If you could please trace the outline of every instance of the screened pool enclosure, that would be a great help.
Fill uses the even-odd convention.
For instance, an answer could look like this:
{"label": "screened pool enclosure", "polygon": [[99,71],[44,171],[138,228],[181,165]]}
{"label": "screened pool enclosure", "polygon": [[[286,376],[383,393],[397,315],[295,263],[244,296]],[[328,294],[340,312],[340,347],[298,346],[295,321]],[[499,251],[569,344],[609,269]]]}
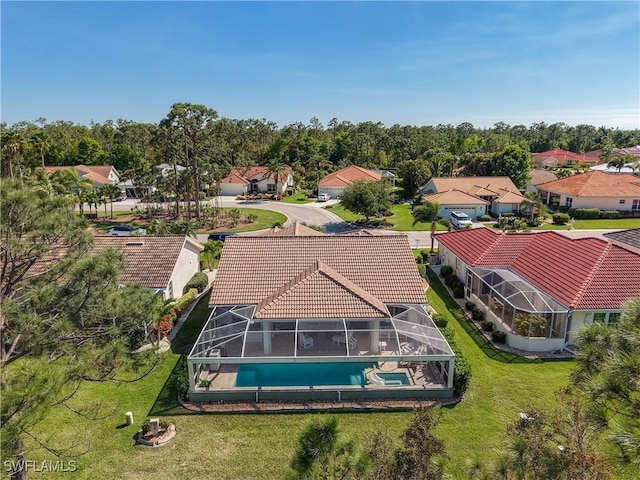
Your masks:
{"label": "screened pool enclosure", "polygon": [[[205,401],[224,399],[327,399],[447,396],[452,395],[454,354],[422,304],[386,304],[389,317],[375,318],[328,318],[254,319],[256,305],[216,306],[188,356],[191,399]],[[270,380],[278,375],[259,374],[247,388],[247,383],[238,382],[239,370],[243,379],[247,378],[247,370],[263,372],[265,364],[273,365],[272,370],[279,374],[278,381],[272,384]],[[298,364],[304,371],[313,373],[314,366],[332,372],[331,376],[304,374],[298,379],[282,379],[283,372],[295,372],[294,364]],[[340,372],[354,369],[364,381],[354,380],[354,373],[340,377]],[[399,376],[384,376],[388,373],[395,373]]]}

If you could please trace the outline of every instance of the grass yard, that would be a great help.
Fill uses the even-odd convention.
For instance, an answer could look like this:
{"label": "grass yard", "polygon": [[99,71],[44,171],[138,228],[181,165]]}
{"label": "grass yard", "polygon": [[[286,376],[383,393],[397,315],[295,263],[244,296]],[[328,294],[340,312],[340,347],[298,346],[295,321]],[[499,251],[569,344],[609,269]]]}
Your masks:
{"label": "grass yard", "polygon": [[[392,207],[393,216],[385,217],[387,221],[393,224],[392,230],[397,231],[431,231],[431,223],[419,223],[413,226],[413,218],[411,214],[411,206],[408,204],[394,204]],[[345,209],[340,203],[333,205],[329,210],[339,216],[344,220],[348,222],[354,222],[358,220],[364,220],[365,216],[357,214]],[[438,223],[438,231],[446,231],[446,227]]]}
{"label": "grass yard", "polygon": [[[625,229],[640,228],[640,218],[629,218],[625,219],[617,219],[575,220],[573,227],[574,230],[596,230],[619,229]],[[529,227],[528,229],[533,231],[542,230],[570,230],[570,224],[560,225],[556,225],[552,223],[545,223],[537,227]],[[495,228],[496,223],[492,221],[484,223],[490,227]]]}
{"label": "grass yard", "polygon": [[[40,433],[65,442],[77,441],[89,450],[85,455],[69,457],[78,461],[79,470],[73,478],[117,478],[156,479],[213,478],[234,480],[284,478],[289,471],[288,462],[295,448],[297,435],[309,416],[304,414],[229,415],[206,415],[187,412],[177,405],[173,381],[181,356],[193,343],[209,314],[206,295],[174,340],[173,351],[167,353],[155,371],[139,382],[116,384],[85,384],[73,402],[75,406],[102,401],[106,411],[113,411],[113,416],[90,422],[58,406],[39,427]],[[473,376],[468,392],[460,404],[442,410],[442,420],[435,433],[445,440],[453,468],[462,469],[467,459],[478,457],[488,461],[495,456],[504,439],[505,426],[517,418],[517,413],[532,405],[545,409],[553,407],[555,400],[554,392],[567,383],[567,376],[572,367],[571,362],[554,362],[532,361],[495,350],[466,320],[456,321],[463,316],[457,305],[430,270],[429,301],[436,310],[446,314],[457,335],[457,342],[472,364]],[[382,429],[396,439],[410,419],[410,412],[337,414],[344,433],[359,442],[377,429]],[[177,435],[169,445],[156,449],[134,445],[133,437],[143,420],[151,415],[169,418],[177,424]],[[39,461],[56,459],[42,449],[29,451],[28,458]],[[134,412],[135,426],[123,427],[124,411]],[[31,478],[63,478],[67,473],[33,473]]]}
{"label": "grass yard", "polygon": [[308,198],[309,191],[300,191],[291,196],[287,196],[282,198],[281,202],[295,204],[303,204],[312,203],[316,200],[312,198]]}
{"label": "grass yard", "polygon": [[[225,228],[213,230],[207,229],[202,232],[218,231],[243,232],[259,230],[271,228],[276,224],[284,224],[287,219],[286,215],[269,210],[246,208],[239,208],[243,215],[255,214],[257,217],[256,221],[250,225],[246,225],[234,228]],[[223,208],[224,211],[232,210],[232,208]]]}

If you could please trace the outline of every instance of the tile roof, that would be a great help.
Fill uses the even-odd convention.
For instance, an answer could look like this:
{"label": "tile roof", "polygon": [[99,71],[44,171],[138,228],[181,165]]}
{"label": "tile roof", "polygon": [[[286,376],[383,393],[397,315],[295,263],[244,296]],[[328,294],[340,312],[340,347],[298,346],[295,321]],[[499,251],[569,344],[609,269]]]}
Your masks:
{"label": "tile roof", "polygon": [[424,195],[423,200],[431,202],[436,202],[442,205],[475,205],[473,204],[485,205],[489,204],[489,202],[478,197],[459,190],[454,189],[436,193]]}
{"label": "tile roof", "polygon": [[640,295],[640,254],[598,238],[571,239],[555,232],[519,233],[499,233],[486,228],[436,234],[437,240],[470,266],[507,267],[570,308],[579,309],[618,309],[625,300]]}
{"label": "tile roof", "polygon": [[636,196],[640,197],[640,178],[632,175],[621,174],[617,175],[613,174],[609,174],[599,171],[591,171],[574,175],[538,185],[539,189],[556,193],[562,193],[573,196],[596,197],[629,196]]}
{"label": "tile roof", "polygon": [[109,248],[113,248],[123,253],[125,265],[122,279],[122,283],[138,283],[148,288],[162,288],[166,287],[170,279],[183,246],[188,242],[195,248],[199,250],[204,249],[201,245],[184,235],[161,235],[127,236],[100,235],[95,237],[94,244],[94,251],[99,251]]}
{"label": "tile roof", "polygon": [[528,183],[531,185],[538,185],[542,183],[553,181],[557,179],[557,176],[553,173],[547,170],[541,169],[533,169],[531,172],[531,181]]}
{"label": "tile roof", "polygon": [[505,176],[475,176],[471,177],[435,177],[431,179],[435,187],[437,192],[439,192],[456,189],[477,196],[497,196],[496,191],[502,189],[514,192],[519,192],[519,190],[510,178]]}
{"label": "tile roof", "polygon": [[640,251],[640,228],[636,228],[634,229],[630,229],[613,232],[605,233],[604,236],[608,239],[615,242],[624,244],[636,249]]}
{"label": "tile roof", "polygon": [[324,236],[238,236],[226,238],[211,296],[211,304],[259,304],[261,314],[272,318],[285,314],[290,318],[321,318],[342,313],[341,317],[380,314],[382,304],[392,302],[425,303],[425,284],[420,276],[406,235],[363,236],[359,235],[328,235]]}
{"label": "tile roof", "polygon": [[537,163],[539,163],[547,158],[552,158],[558,160],[574,160],[577,162],[593,164],[598,164],[600,161],[599,157],[584,154],[580,154],[556,148],[556,149],[538,153],[533,153],[532,156]]}
{"label": "tile roof", "polygon": [[82,165],[75,166],[49,166],[45,167],[45,172],[50,175],[57,171],[73,169],[77,170],[80,177],[89,179],[96,183],[103,185],[111,183],[113,182],[107,177],[113,168],[113,167],[109,165],[90,166]]}
{"label": "tile roof", "polygon": [[302,224],[303,223],[295,222],[285,227],[274,227],[261,234],[264,236],[321,236],[326,235],[322,232],[314,229]]}
{"label": "tile roof", "polygon": [[358,166],[353,165],[332,173],[326,176],[319,182],[319,186],[346,186],[358,181],[377,181],[382,178],[380,174]]}
{"label": "tile roof", "polygon": [[[269,174],[266,166],[252,166],[250,167],[234,167],[231,171],[228,176],[220,180],[221,183],[240,184],[244,184],[249,183],[250,179],[259,175],[266,179]],[[286,173],[281,173],[278,177],[278,182],[280,183],[285,181],[291,172],[291,168],[287,167]]]}

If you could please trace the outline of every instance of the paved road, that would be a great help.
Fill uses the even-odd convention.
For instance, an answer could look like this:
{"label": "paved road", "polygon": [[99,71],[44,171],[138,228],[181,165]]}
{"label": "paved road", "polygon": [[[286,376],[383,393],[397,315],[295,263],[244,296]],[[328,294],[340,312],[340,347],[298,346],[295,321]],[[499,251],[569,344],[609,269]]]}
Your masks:
{"label": "paved road", "polygon": [[[354,228],[345,222],[338,216],[322,207],[337,203],[336,199],[328,202],[316,202],[299,205],[281,202],[254,200],[256,201],[238,200],[233,197],[221,197],[221,203],[223,207],[241,207],[262,209],[276,211],[289,217],[286,224],[293,222],[303,222],[309,224],[325,226],[328,233],[336,233],[348,231]],[[431,236],[430,231],[418,231],[401,232],[386,230],[374,230],[380,234],[405,234],[409,237],[409,241],[412,248],[426,248],[431,246]],[[557,230],[555,231],[570,238],[601,237],[605,233],[617,230],[570,230]],[[129,199],[122,202],[114,203],[114,210],[130,210],[139,201]],[[206,235],[198,235],[198,240],[206,241]],[[482,228],[482,224],[476,224],[474,228]],[[254,232],[247,232],[248,236]],[[437,240],[434,245],[437,247]]]}

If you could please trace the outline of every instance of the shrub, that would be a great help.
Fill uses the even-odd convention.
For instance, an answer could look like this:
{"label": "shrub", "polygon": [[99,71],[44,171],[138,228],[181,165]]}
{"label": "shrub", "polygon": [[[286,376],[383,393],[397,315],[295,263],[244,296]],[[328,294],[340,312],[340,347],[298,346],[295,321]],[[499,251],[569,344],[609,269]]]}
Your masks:
{"label": "shrub", "polygon": [[598,219],[600,216],[600,210],[596,208],[587,209],[583,208],[577,209],[570,209],[568,214],[576,219]]}
{"label": "shrub", "polygon": [[482,330],[489,332],[493,330],[494,326],[493,322],[489,320],[484,320],[481,322],[481,326]]}
{"label": "shrub", "polygon": [[555,213],[552,218],[553,218],[553,224],[558,225],[564,225],[568,223],[570,219],[569,215],[565,213]]}
{"label": "shrub", "polygon": [[482,215],[478,217],[478,221],[485,222],[491,221],[491,217],[488,215]]}
{"label": "shrub", "polygon": [[621,216],[621,212],[616,210],[608,210],[606,211],[601,211],[600,214],[600,218],[613,219],[622,217]]}
{"label": "shrub", "polygon": [[445,278],[445,283],[451,288],[453,288],[456,284],[460,282],[460,281],[455,273],[452,273]]}
{"label": "shrub", "polygon": [[465,293],[464,291],[464,287],[462,284],[458,284],[460,285],[457,285],[452,288],[453,296],[455,298],[464,298]]}
{"label": "shrub", "polygon": [[498,343],[505,343],[506,341],[506,333],[502,331],[496,330],[494,330],[491,335],[493,340]]}
{"label": "shrub", "polygon": [[177,300],[175,306],[180,312],[184,312],[189,305],[197,298],[198,293],[196,289],[192,288],[185,294],[181,298]]}
{"label": "shrub", "polygon": [[207,288],[209,281],[207,274],[203,272],[196,272],[185,286],[182,293],[187,293],[190,289],[195,288],[199,294]]}
{"label": "shrub", "polygon": [[454,370],[454,377],[453,381],[454,391],[456,395],[462,396],[468,387],[472,374],[471,365],[455,341],[455,334],[451,327],[441,328],[441,332],[449,344],[455,355]]}
{"label": "shrub", "polygon": [[501,213],[502,218],[509,218],[514,217],[514,213],[511,212]]}
{"label": "shrub", "polygon": [[162,339],[166,337],[171,331],[172,327],[172,325],[166,321],[159,321],[161,322],[157,325],[153,327],[153,332],[154,334],[157,339]]}
{"label": "shrub", "polygon": [[447,327],[448,323],[448,319],[444,315],[440,314],[434,314],[432,318],[435,324],[439,329],[443,329]]}
{"label": "shrub", "polygon": [[427,276],[427,270],[425,265],[421,263],[419,263],[418,265],[417,263],[418,270],[421,277],[426,278]]}
{"label": "shrub", "polygon": [[417,255],[415,258],[416,263],[419,264],[423,264],[424,262],[422,255]]}
{"label": "shrub", "polygon": [[453,268],[451,266],[445,265],[441,267],[440,272],[441,277],[445,278],[453,272]]}
{"label": "shrub", "polygon": [[475,304],[471,301],[467,301],[465,304],[465,309],[468,311],[473,311],[474,307],[475,309]]}
{"label": "shrub", "polygon": [[482,321],[485,319],[485,315],[484,311],[481,310],[476,307],[477,308],[474,308],[472,312],[472,316],[473,320],[478,321]]}
{"label": "shrub", "polygon": [[423,260],[423,264],[424,262],[425,264],[429,262],[429,256],[430,254],[428,250],[422,250],[420,253],[421,256]]}
{"label": "shrub", "polygon": [[210,387],[211,385],[211,381],[209,380],[202,380],[198,383],[198,387]]}
{"label": "shrub", "polygon": [[170,313],[162,316],[160,321],[168,323],[172,329],[174,322],[174,318]]}

